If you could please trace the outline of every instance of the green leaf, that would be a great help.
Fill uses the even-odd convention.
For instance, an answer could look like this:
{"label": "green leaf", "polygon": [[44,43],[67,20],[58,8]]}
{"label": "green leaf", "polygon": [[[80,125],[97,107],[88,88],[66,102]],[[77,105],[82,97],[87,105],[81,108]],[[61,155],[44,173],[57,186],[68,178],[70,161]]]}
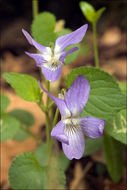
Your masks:
{"label": "green leaf", "polygon": [[30,137],[30,134],[26,133],[26,131],[20,128],[16,134],[13,138],[14,140],[19,141],[23,141]]}
{"label": "green leaf", "polygon": [[83,1],[82,0],[79,4],[80,8],[82,11],[84,15],[88,21],[93,23],[95,20],[95,14],[96,12],[94,8],[90,3]]}
{"label": "green leaf", "polygon": [[57,33],[59,37],[63,35],[65,35],[72,32],[72,30],[68,28],[65,28],[60,31],[58,32]]}
{"label": "green leaf", "polygon": [[102,147],[103,142],[103,138],[91,139],[93,138],[87,138],[85,141],[85,151],[84,156],[87,156],[95,152],[100,148]]}
{"label": "green leaf", "polygon": [[126,118],[126,114],[127,110],[125,109],[123,110],[122,110],[116,114],[116,116],[110,120],[108,120],[106,124],[105,129],[106,132],[117,140],[127,145],[127,141],[126,137],[127,139],[126,133],[127,135],[127,130],[126,125],[127,127]]}
{"label": "green leaf", "polygon": [[35,120],[32,114],[29,112],[25,110],[21,109],[15,109],[11,111],[8,113],[8,114],[14,117],[18,120],[24,125],[27,127],[28,127],[32,126],[35,122]]}
{"label": "green leaf", "polygon": [[67,51],[74,47],[78,47],[79,49],[76,51],[72,53],[67,55],[65,59],[65,64],[68,64],[74,62],[77,58],[79,54],[80,44],[76,44],[72,45],[66,48],[65,51]]}
{"label": "green leaf", "polygon": [[106,7],[103,7],[101,8],[97,11],[96,11],[95,15],[96,21],[99,20],[99,19],[104,11],[106,10]]}
{"label": "green leaf", "polygon": [[13,138],[19,129],[20,125],[19,121],[12,117],[6,114],[2,114],[1,116],[0,123],[1,124],[0,133],[1,141],[5,141],[9,139]]}
{"label": "green leaf", "polygon": [[[107,121],[109,122],[106,123],[105,130],[106,132],[117,140],[121,142],[122,143],[127,144],[126,137],[127,130],[126,125],[126,114],[127,110],[125,109],[123,110],[122,110],[115,115],[114,117]],[[119,82],[119,86],[124,94],[126,95],[126,83],[124,82]]]}
{"label": "green leaf", "polygon": [[101,8],[97,11],[95,10],[93,6],[89,3],[84,1],[81,1],[79,5],[80,5],[80,7],[84,15],[89,22],[93,23],[97,22],[97,21],[101,16],[103,12],[104,12],[106,8],[104,7]]}
{"label": "green leaf", "polygon": [[55,28],[56,20],[55,16],[51,13],[49,12],[43,12],[39,14],[38,14],[33,21],[32,26],[33,33],[37,33],[34,35],[38,35],[40,34],[41,36],[41,33],[46,32],[53,32]]}
{"label": "green leaf", "polygon": [[104,150],[106,161],[106,163],[109,174],[111,178],[115,183],[119,182],[122,176],[123,168],[123,153],[122,144],[117,141],[111,137],[107,135],[104,135]]}
{"label": "green leaf", "polygon": [[[41,165],[46,166],[48,163],[48,152],[47,145],[48,144],[44,143],[42,144],[36,149],[35,154],[40,164],[43,164]],[[66,157],[63,152],[58,156],[58,162],[59,168],[60,168],[65,171],[67,168],[69,164],[69,161]]]}
{"label": "green leaf", "polygon": [[47,32],[45,33],[40,37],[41,36],[39,36],[35,38],[37,42],[38,42],[44,46],[49,46],[51,42],[52,43],[56,43],[55,42],[57,38],[58,37],[56,33],[51,32]]}
{"label": "green leaf", "polygon": [[38,162],[44,166],[46,166],[48,163],[48,150],[47,145],[48,144],[44,143],[42,144],[36,149],[35,154],[38,160]]}
{"label": "green leaf", "polygon": [[[73,45],[72,45],[66,48],[65,51],[67,51],[74,47],[78,47],[79,49],[79,50],[76,51],[66,56],[65,61],[66,65],[67,64],[74,62],[77,58],[78,57],[80,48],[80,44],[75,44]],[[69,29],[63,29],[63,30],[57,33],[59,37],[60,36],[65,35],[70,33],[73,31]]]}
{"label": "green leaf", "polygon": [[20,123],[20,128],[19,130],[13,138],[13,139],[18,141],[22,141],[30,137],[30,136],[27,132],[26,134],[25,128],[27,128],[33,125],[35,122],[33,115],[29,112],[25,110],[19,109],[15,109],[7,113],[10,115],[16,118]]}
{"label": "green leaf", "polygon": [[9,72],[11,73],[4,73],[3,76],[8,83],[14,88],[16,92],[22,99],[33,102],[38,102],[40,98],[41,94],[39,85],[37,80],[34,78],[28,75],[24,74],[13,73]]}
{"label": "green leaf", "polygon": [[109,119],[113,117],[117,112],[126,107],[126,102],[125,104],[126,99],[125,95],[121,92],[121,90],[118,85],[114,78],[109,74],[99,69],[92,67],[78,67],[80,68],[72,69],[72,70],[68,75],[66,79],[66,84],[68,88],[70,87],[75,78],[79,75],[84,75],[87,80],[89,81],[91,89],[88,101],[85,107],[81,116],[91,116],[102,119]]}
{"label": "green leaf", "polygon": [[32,34],[35,40],[45,46],[49,46],[50,41],[51,42],[55,42],[56,38],[57,38],[57,34],[54,32],[56,21],[56,19],[54,15],[49,12],[43,12],[39,14],[38,14],[33,21],[31,28],[32,32]]}
{"label": "green leaf", "polygon": [[127,83],[123,82],[119,82],[119,86],[124,94],[126,95],[127,91]]}
{"label": "green leaf", "polygon": [[15,190],[19,189],[21,190],[25,190],[30,189],[28,190],[35,189],[46,189],[46,185],[47,177],[46,172],[47,172],[45,167],[42,167],[37,160],[34,154],[32,153],[27,153],[29,152],[25,153],[24,153],[17,156],[16,157],[13,161],[10,167],[9,172],[9,180],[11,184],[11,187]]}
{"label": "green leaf", "polygon": [[0,108],[1,112],[6,111],[7,107],[9,106],[10,102],[9,98],[3,94],[0,94]]}

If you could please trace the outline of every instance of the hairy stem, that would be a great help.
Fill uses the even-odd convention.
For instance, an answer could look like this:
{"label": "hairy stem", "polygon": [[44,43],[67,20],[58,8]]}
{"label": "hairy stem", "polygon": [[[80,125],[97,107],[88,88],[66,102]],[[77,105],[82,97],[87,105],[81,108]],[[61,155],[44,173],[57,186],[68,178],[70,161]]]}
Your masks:
{"label": "hairy stem", "polygon": [[[51,149],[52,147],[51,143],[52,145],[52,141],[50,137],[50,122],[49,111],[53,104],[52,102],[50,105],[49,96],[47,95],[46,105],[45,107],[43,103],[41,99],[40,102],[38,104],[41,109],[45,114],[46,122],[46,134],[48,149],[48,157],[49,157],[48,159],[50,164]],[[32,0],[33,16],[34,19],[38,13],[38,0]],[[50,82],[46,80],[45,79],[46,88],[47,86],[47,91],[50,92]],[[40,71],[41,78],[43,81],[43,78],[41,72],[41,68]],[[41,98],[42,100],[42,95]]]}
{"label": "hairy stem", "polygon": [[[59,109],[57,108],[55,113],[53,122],[52,129],[56,124],[58,119]],[[52,152],[53,148],[52,150],[53,142],[53,138],[50,139],[49,153],[49,161],[50,163],[50,158],[52,154]]]}
{"label": "hairy stem", "polygon": [[50,135],[50,127],[49,116],[48,112],[45,112],[46,124],[46,135],[48,147],[49,147]]}
{"label": "hairy stem", "polygon": [[59,109],[57,107],[55,114],[52,127],[54,127],[56,125],[59,113]]}
{"label": "hairy stem", "polygon": [[48,110],[50,110],[54,104],[53,100],[49,105],[48,108]]}
{"label": "hairy stem", "polygon": [[96,22],[94,22],[93,25],[93,31],[94,45],[94,51],[95,65],[98,69],[99,67],[99,57],[98,52],[97,39],[96,25]]}
{"label": "hairy stem", "polygon": [[[50,90],[50,82],[46,80],[47,91],[49,92]],[[48,109],[49,103],[49,96],[47,94],[47,98],[46,105]]]}
{"label": "hairy stem", "polygon": [[[45,112],[46,124],[46,132],[47,142],[48,148],[48,152],[50,152],[50,124],[49,111],[48,109],[49,105],[49,97],[47,94],[46,107],[47,111]],[[46,80],[46,83],[47,91],[50,92],[50,82]]]}

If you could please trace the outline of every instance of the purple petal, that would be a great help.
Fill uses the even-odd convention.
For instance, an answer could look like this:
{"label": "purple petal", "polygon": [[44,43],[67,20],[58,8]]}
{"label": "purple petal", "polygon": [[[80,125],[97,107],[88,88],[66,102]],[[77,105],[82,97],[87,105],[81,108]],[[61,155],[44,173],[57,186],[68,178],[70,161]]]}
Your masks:
{"label": "purple petal", "polygon": [[87,136],[91,138],[100,138],[103,134],[104,127],[105,123],[105,120],[97,119],[93,117],[82,117],[80,118],[81,120],[80,124],[83,130],[86,135]]}
{"label": "purple petal", "polygon": [[64,101],[65,100],[63,100],[59,98],[57,98],[52,95],[44,89],[40,81],[39,80],[39,84],[42,90],[47,93],[49,97],[53,100],[58,107],[60,112],[63,117],[70,117],[71,115]]}
{"label": "purple petal", "polygon": [[48,81],[54,81],[58,80],[62,71],[62,65],[60,66],[55,70],[54,71],[51,67],[51,70],[43,65],[42,64],[41,69],[43,74]]}
{"label": "purple petal", "polygon": [[64,65],[64,60],[67,55],[74,52],[78,50],[78,47],[73,47],[75,48],[71,48],[70,50],[63,52],[63,53],[60,58],[60,59]]}
{"label": "purple petal", "polygon": [[57,51],[61,52],[67,47],[73,44],[79,43],[83,38],[85,34],[88,27],[88,25],[86,24],[84,25],[78,29],[73,32],[72,33],[61,36],[56,39],[55,48],[56,53]]}
{"label": "purple petal", "polygon": [[56,126],[52,129],[51,134],[51,136],[59,141],[64,143],[66,144],[70,143],[68,141],[68,137],[66,136],[64,132],[65,124],[61,121],[59,121]]}
{"label": "purple petal", "polygon": [[46,62],[42,55],[43,54],[32,54],[28,52],[24,52],[29,56],[31,57],[36,61],[37,65],[37,66],[41,67],[43,63],[45,63]]}
{"label": "purple petal", "polygon": [[83,75],[79,75],[74,81],[71,86],[69,90],[67,92],[65,97],[65,101],[68,108],[72,114],[72,116],[76,116],[80,115],[83,110],[84,107],[88,100],[88,98],[90,90],[90,86],[88,81]]}
{"label": "purple petal", "polygon": [[71,129],[69,134],[68,132],[69,145],[68,145],[64,143],[62,143],[62,147],[65,154],[68,159],[71,160],[74,158],[76,159],[80,159],[83,155],[84,153],[85,141],[84,136],[81,130],[77,130],[71,131]]}
{"label": "purple petal", "polygon": [[47,47],[43,46],[35,41],[28,32],[23,29],[22,30],[22,31],[29,43],[37,48],[40,52],[44,53],[45,50],[46,52]]}

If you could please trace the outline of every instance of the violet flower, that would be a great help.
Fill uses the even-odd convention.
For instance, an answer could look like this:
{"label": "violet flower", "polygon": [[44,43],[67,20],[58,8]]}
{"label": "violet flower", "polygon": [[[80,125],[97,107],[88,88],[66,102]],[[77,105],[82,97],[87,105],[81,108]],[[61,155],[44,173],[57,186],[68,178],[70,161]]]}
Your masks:
{"label": "violet flower", "polygon": [[86,104],[87,103],[90,90],[90,86],[88,81],[87,80],[83,75],[79,75],[72,84],[70,88],[67,92],[65,96],[65,99],[61,94],[61,98],[57,98],[53,96],[43,88],[43,87],[40,82],[40,84],[41,88],[49,95],[56,104],[58,106],[61,116],[61,121],[58,122],[56,126],[52,129],[51,136],[62,142],[62,147],[65,154],[67,158],[71,160],[74,158],[79,159],[83,156],[85,145],[85,140],[83,132],[85,133],[85,135],[91,138],[98,138],[102,136],[105,123],[105,121],[100,119],[97,119],[93,117],[80,117],[81,112],[82,113],[83,109]]}
{"label": "violet flower", "polygon": [[41,53],[42,54],[34,54],[26,52],[26,54],[33,58],[36,62],[38,67],[40,67],[43,74],[47,80],[51,81],[55,81],[59,78],[62,71],[62,66],[64,63],[65,58],[68,54],[73,53],[73,52],[78,50],[78,48],[76,47],[69,49],[71,50],[65,51],[64,50],[65,48],[71,45],[79,43],[83,38],[86,32],[88,25],[86,24],[81,27],[73,32],[66,35],[61,36],[56,39],[54,50],[51,49],[53,48],[43,46],[38,43],[32,38],[28,32],[23,29],[22,30],[23,33],[27,39],[29,43],[37,48]]}

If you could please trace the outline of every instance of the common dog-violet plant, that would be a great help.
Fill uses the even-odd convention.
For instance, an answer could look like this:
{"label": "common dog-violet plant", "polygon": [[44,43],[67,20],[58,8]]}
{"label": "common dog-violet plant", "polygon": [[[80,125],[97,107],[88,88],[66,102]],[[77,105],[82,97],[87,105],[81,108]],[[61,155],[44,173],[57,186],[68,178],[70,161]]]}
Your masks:
{"label": "common dog-violet plant", "polygon": [[[66,77],[64,85],[69,89],[67,91],[59,86],[55,86],[55,96],[50,86],[54,85],[54,81],[59,80],[60,85],[62,67],[68,55],[72,57],[76,50],[78,52],[77,44],[83,39],[87,29],[87,23],[73,32],[67,33],[60,35],[60,33],[55,31],[55,16],[48,12],[41,13],[37,15],[37,1],[33,1],[33,5],[36,4],[36,9],[34,12],[35,17],[32,24],[32,36],[24,30],[22,30],[29,43],[35,47],[40,53],[26,53],[36,61],[36,65],[41,68],[41,75],[45,75],[39,83],[37,79],[26,74],[12,73],[4,73],[3,76],[7,82],[11,85],[19,96],[23,99],[27,101],[36,103],[45,115],[46,142],[40,138],[40,135],[36,135],[31,131],[30,126],[33,125],[34,118],[28,113],[22,110],[13,110],[8,113],[7,108],[9,101],[6,97],[2,96],[2,116],[1,121],[2,127],[1,134],[2,136],[1,141],[5,141],[11,138],[18,141],[22,141],[32,136],[37,142],[37,149],[32,153],[28,152],[17,155],[12,162],[9,171],[9,179],[12,189],[65,189],[65,172],[71,159],[79,159],[94,152],[103,146],[104,146],[107,167],[111,177],[114,182],[118,182],[121,178],[123,169],[122,144],[126,144],[125,105],[125,96],[115,79],[109,74],[97,68],[81,66],[77,68],[70,70],[70,73]],[[63,154],[61,150],[57,145],[57,141],[55,139],[62,143]],[[47,95],[45,102],[43,98],[44,91]],[[60,111],[61,119],[59,122],[58,117]],[[66,29],[61,28],[62,33],[64,33]],[[88,10],[88,17],[91,14]],[[45,41],[44,45],[41,41]],[[71,49],[66,50],[66,47]],[[55,103],[57,107],[53,104]]]}

